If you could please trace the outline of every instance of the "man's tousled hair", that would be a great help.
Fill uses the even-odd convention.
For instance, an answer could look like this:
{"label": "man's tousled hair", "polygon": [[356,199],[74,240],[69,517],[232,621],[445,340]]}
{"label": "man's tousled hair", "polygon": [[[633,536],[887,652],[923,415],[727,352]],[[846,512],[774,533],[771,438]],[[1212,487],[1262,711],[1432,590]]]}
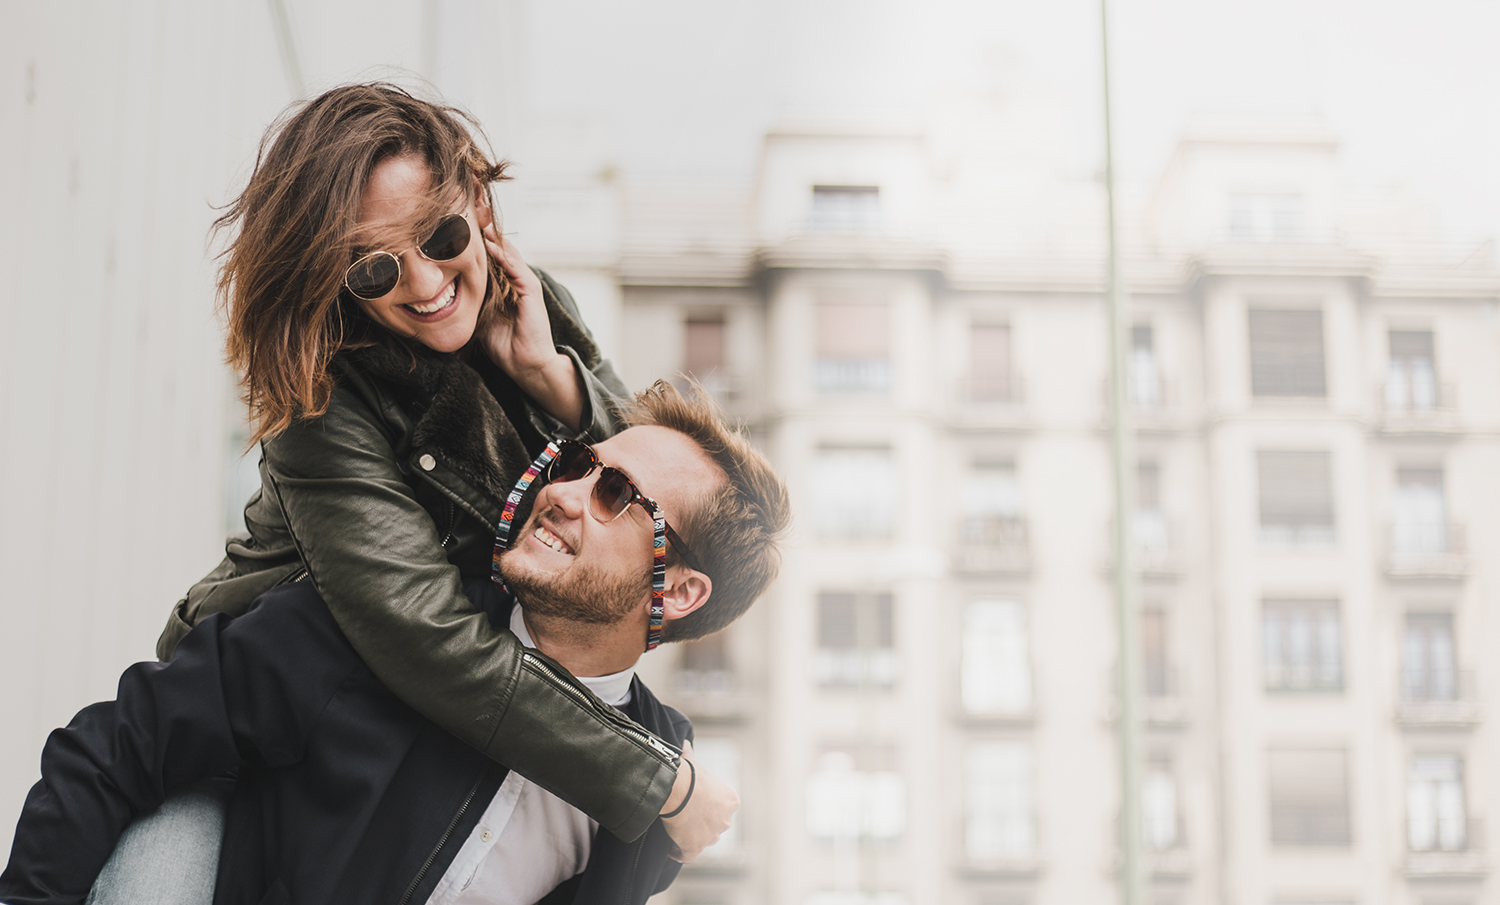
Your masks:
{"label": "man's tousled hair", "polygon": [[623,420],[630,426],[654,425],[677,431],[694,441],[726,477],[722,486],[687,512],[673,515],[674,528],[680,533],[712,581],[712,592],[707,602],[690,614],[664,624],[663,642],[694,640],[721,630],[741,616],[777,576],[781,562],[779,542],[790,523],[790,500],[784,483],[767,460],[744,435],[730,427],[707,393],[695,385],[687,396],[665,381],[658,381],[623,408]]}

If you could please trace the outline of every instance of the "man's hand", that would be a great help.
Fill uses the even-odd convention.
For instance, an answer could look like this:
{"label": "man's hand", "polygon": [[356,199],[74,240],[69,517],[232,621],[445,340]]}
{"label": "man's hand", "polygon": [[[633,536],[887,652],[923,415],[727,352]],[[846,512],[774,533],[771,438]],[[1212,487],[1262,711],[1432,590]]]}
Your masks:
{"label": "man's hand", "polygon": [[[739,799],[734,788],[693,761],[696,777],[692,794],[685,809],[675,817],[662,820],[676,848],[671,857],[682,863],[691,863],[709,846],[713,845],[730,826],[732,816],[739,806]],[[661,812],[668,813],[677,808],[687,794],[692,772],[684,765],[679,771],[672,792]],[[694,760],[691,741],[683,744],[683,761]]]}
{"label": "man's hand", "polygon": [[580,429],[583,401],[572,360],[557,351],[554,345],[540,281],[527,265],[509,239],[499,234],[492,223],[481,231],[488,254],[499,263],[516,292],[516,311],[502,314],[494,305],[476,328],[489,358],[509,376],[533,399],[560,421],[574,430]]}

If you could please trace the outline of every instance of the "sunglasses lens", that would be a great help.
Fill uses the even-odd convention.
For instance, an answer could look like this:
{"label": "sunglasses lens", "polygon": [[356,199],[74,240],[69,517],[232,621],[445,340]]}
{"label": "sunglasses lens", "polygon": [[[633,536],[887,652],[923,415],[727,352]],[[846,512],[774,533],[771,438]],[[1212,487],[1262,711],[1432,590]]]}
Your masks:
{"label": "sunglasses lens", "polygon": [[440,222],[429,239],[420,246],[421,253],[431,261],[447,261],[459,256],[468,246],[471,239],[471,231],[466,217],[457,214],[447,216]]}
{"label": "sunglasses lens", "polygon": [[592,499],[601,520],[612,520],[624,512],[635,496],[632,484],[622,472],[610,467],[605,467],[593,489]]}
{"label": "sunglasses lens", "polygon": [[352,294],[361,299],[372,300],[385,296],[395,288],[400,278],[400,266],[396,257],[386,252],[376,252],[362,258],[350,266],[345,275],[345,285]]}
{"label": "sunglasses lens", "polygon": [[596,460],[591,449],[587,445],[567,442],[549,465],[548,477],[551,482],[569,482],[583,479],[593,468]]}

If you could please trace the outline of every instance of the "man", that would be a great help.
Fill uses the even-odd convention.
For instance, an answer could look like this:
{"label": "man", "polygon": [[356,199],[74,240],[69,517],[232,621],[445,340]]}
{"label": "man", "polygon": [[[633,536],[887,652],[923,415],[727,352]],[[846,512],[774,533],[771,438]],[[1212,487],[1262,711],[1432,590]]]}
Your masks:
{"label": "man", "polygon": [[[213,616],[188,634],[171,664],[137,664],[122,677],[118,701],[91,706],[47,741],[42,778],[26,800],[9,866],[0,878],[0,901],[15,904],[81,902],[124,825],[177,787],[237,769],[238,779],[225,831],[215,903],[296,902],[422,903],[641,902],[673,880],[672,845],[661,823],[631,844],[601,833],[581,812],[487,760],[402,704],[360,663],[308,582],[275,589],[239,620]],[[528,520],[498,563],[507,587],[472,581],[466,589],[478,607],[536,648],[520,664],[548,680],[558,695],[619,705],[642,725],[641,745],[688,745],[692,730],[683,716],[659,704],[632,673],[659,612],[664,641],[698,638],[729,625],[761,594],[778,570],[776,539],[790,518],[785,489],[761,456],[719,422],[710,405],[660,385],[640,395],[628,419],[635,426],[593,448],[567,443],[545,472]],[[659,589],[653,589],[653,543],[664,535],[666,558]],[[606,700],[593,699],[569,672],[584,677]]]}

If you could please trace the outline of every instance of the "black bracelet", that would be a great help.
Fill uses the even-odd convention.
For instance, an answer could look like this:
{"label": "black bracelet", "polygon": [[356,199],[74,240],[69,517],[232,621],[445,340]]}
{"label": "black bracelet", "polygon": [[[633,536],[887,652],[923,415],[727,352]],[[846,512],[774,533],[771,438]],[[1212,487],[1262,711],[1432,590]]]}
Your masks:
{"label": "black bracelet", "polygon": [[676,817],[681,814],[688,804],[693,794],[696,782],[696,770],[691,760],[685,757],[680,760],[689,767],[690,773],[690,785],[685,797],[678,807],[668,813],[659,815],[663,819],[668,819]]}

